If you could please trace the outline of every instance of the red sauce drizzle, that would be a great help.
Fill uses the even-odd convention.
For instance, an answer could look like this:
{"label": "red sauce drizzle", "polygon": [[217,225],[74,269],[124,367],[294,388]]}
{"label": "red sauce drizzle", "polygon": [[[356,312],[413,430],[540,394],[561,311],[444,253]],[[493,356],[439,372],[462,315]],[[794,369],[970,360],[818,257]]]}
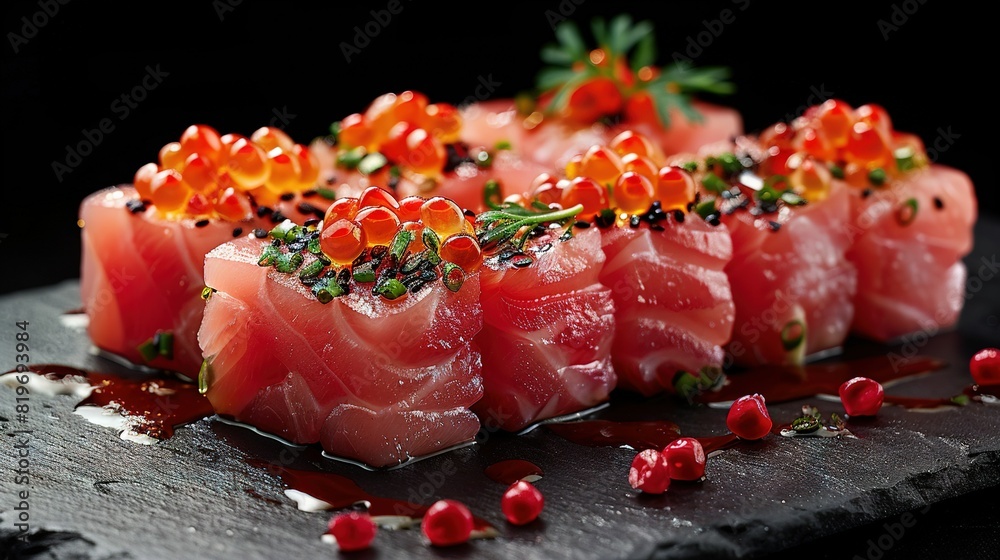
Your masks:
{"label": "red sauce drizzle", "polygon": [[108,373],[94,372],[57,364],[34,364],[27,368],[30,372],[59,379],[69,376],[83,376],[94,388],[89,396],[76,405],[106,407],[115,404],[126,414],[133,431],[161,440],[172,436],[175,428],[211,416],[214,412],[208,400],[199,393],[196,385],[173,378],[124,378]]}
{"label": "red sauce drizzle", "polygon": [[[368,514],[374,517],[385,516],[404,516],[416,519],[422,518],[430,506],[414,504],[408,501],[382,497],[370,494],[358,486],[355,482],[344,476],[329,472],[295,469],[279,466],[257,459],[248,459],[249,464],[259,468],[264,468],[281,479],[288,487],[328,503],[336,510],[347,509],[359,503],[368,503]],[[493,528],[486,520],[474,516],[474,531],[485,531]]]}
{"label": "red sauce drizzle", "polygon": [[507,485],[512,484],[529,476],[536,476],[541,477],[543,473],[542,469],[536,465],[528,461],[517,459],[496,462],[485,469],[486,476],[495,481]]}
{"label": "red sauce drizzle", "polygon": [[918,357],[896,364],[885,355],[843,362],[820,363],[801,366],[764,366],[728,373],[728,383],[716,392],[705,392],[697,398],[702,403],[732,401],[744,395],[755,393],[761,393],[769,403],[778,403],[825,394],[837,395],[840,384],[854,377],[863,376],[884,383],[940,369],[946,364],[933,358]]}

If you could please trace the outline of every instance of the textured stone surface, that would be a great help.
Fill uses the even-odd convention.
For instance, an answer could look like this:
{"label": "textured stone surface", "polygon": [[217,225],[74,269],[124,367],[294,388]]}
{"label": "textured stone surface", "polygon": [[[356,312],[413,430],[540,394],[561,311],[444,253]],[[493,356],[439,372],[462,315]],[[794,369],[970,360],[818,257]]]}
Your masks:
{"label": "textured stone surface", "polygon": [[[888,520],[974,492],[986,492],[995,500],[1000,471],[1000,407],[977,404],[938,413],[921,413],[887,406],[874,421],[851,424],[857,439],[788,439],[777,437],[727,450],[709,460],[706,481],[692,485],[675,484],[665,497],[636,496],[625,479],[633,453],[624,449],[580,447],[541,429],[520,437],[486,433],[482,443],[389,472],[370,472],[322,458],[315,449],[291,450],[242,428],[209,419],[178,430],[174,438],[153,446],[134,445],[72,413],[73,398],[32,396],[27,423],[14,422],[14,392],[0,389],[3,471],[0,487],[0,547],[13,557],[96,558],[233,558],[328,557],[335,552],[319,540],[329,515],[300,512],[282,493],[282,484],[265,470],[247,465],[245,458],[256,457],[282,465],[325,469],[350,477],[370,493],[429,502],[440,496],[460,499],[501,530],[501,538],[438,551],[423,544],[419,531],[380,532],[375,550],[357,557],[478,558],[755,557],[813,542],[824,543],[822,550],[800,549],[817,558],[838,544],[829,535]],[[970,256],[970,296],[960,329],[918,342],[920,353],[949,361],[948,369],[897,385],[888,392],[899,395],[944,396],[955,394],[968,384],[967,359],[979,347],[1000,340],[1000,279],[979,274],[981,263],[996,259],[1000,229],[996,224],[979,224],[977,252]],[[0,298],[0,358],[13,365],[14,320],[30,320],[31,361],[63,363],[108,371],[115,368],[90,354],[85,334],[59,324],[59,313],[78,306],[77,284],[70,283]],[[528,459],[546,472],[537,485],[547,498],[542,521],[520,528],[506,526],[498,509],[503,487],[482,474],[489,464],[507,458]],[[670,418],[687,435],[704,436],[723,433],[725,410],[686,407],[662,398],[644,402],[618,394],[611,407],[597,415],[617,419]],[[12,540],[15,493],[24,488],[13,483],[14,430],[31,429],[31,545]],[[770,407],[776,422],[790,421],[804,402],[814,403],[825,413],[841,411],[837,402],[809,399]],[[883,353],[892,349],[852,340],[849,354]],[[865,556],[867,544],[862,540],[840,557]],[[934,534],[930,527],[918,525],[920,533]],[[862,538],[879,538],[878,530]]]}

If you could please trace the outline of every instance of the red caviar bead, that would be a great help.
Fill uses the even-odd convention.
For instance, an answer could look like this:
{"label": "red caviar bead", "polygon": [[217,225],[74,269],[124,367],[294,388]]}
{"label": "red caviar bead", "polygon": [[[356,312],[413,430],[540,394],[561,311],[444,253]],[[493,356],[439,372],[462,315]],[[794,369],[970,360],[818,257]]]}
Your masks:
{"label": "red caviar bead", "polygon": [[614,182],[623,171],[623,165],[620,157],[608,148],[596,145],[587,150],[583,158],[580,168],[579,175],[589,177],[602,185],[613,185]]}
{"label": "red caviar bead", "polygon": [[396,120],[414,123],[418,122],[424,115],[428,104],[428,100],[426,96],[418,92],[409,91],[405,91],[396,96],[393,112]]}
{"label": "red caviar bead", "polygon": [[300,171],[298,178],[298,188],[295,190],[307,190],[315,186],[319,176],[319,163],[315,155],[311,152],[307,146],[300,144],[295,144],[290,152],[298,159]]}
{"label": "red caviar bead", "polygon": [[566,118],[582,123],[591,123],[606,115],[618,113],[622,109],[623,98],[616,84],[609,78],[600,77],[589,80],[578,87],[571,93],[566,106]]}
{"label": "red caviar bead", "polygon": [[473,518],[471,513],[465,505],[455,500],[439,500],[428,509],[421,522],[421,530],[433,546],[451,546],[467,542],[470,537],[473,527]]}
{"label": "red caviar bead", "polygon": [[682,437],[668,444],[663,452],[669,467],[670,478],[676,480],[693,481],[701,479],[705,472],[706,458],[702,444],[696,438]]}
{"label": "red caviar bead", "polygon": [[834,148],[840,148],[846,145],[855,119],[854,110],[849,104],[837,99],[829,99],[818,107],[816,117],[821,125],[824,136]]}
{"label": "red caviar bead", "polygon": [[160,167],[164,169],[182,169],[188,153],[183,150],[180,142],[170,142],[162,147],[159,153],[159,157]]}
{"label": "red caviar bead", "polygon": [[421,127],[427,130],[435,137],[445,144],[452,143],[458,141],[462,126],[462,118],[457,108],[447,103],[436,104],[428,105],[425,110],[425,117],[420,122]]}
{"label": "red caviar bead", "polygon": [[790,148],[795,135],[793,128],[784,123],[777,123],[764,131],[760,136],[761,143],[766,146],[774,146],[782,148]]}
{"label": "red caviar bead", "polygon": [[970,372],[976,384],[981,385],[995,385],[1000,384],[1000,349],[994,348],[986,348],[976,353],[972,358],[970,362]]}
{"label": "red caviar bead", "polygon": [[263,185],[271,171],[266,152],[247,138],[239,138],[230,146],[228,156],[227,171],[234,185],[241,190],[251,190]]}
{"label": "red caviar bead", "polygon": [[324,254],[337,264],[344,265],[352,263],[367,246],[367,238],[365,232],[357,222],[344,219],[340,219],[325,226],[321,234],[321,248]]}
{"label": "red caviar bead", "polygon": [[405,159],[405,164],[416,172],[426,175],[435,175],[441,173],[446,160],[446,152],[442,142],[422,129],[414,129],[407,137],[407,145],[409,152]]}
{"label": "red caviar bead", "polygon": [[616,204],[619,210],[628,214],[639,214],[649,209],[654,197],[654,188],[649,179],[635,172],[624,172],[618,179],[613,191]]}
{"label": "red caviar bead", "polygon": [[173,169],[165,169],[155,174],[151,180],[150,189],[150,198],[159,211],[168,212],[181,210],[187,202],[191,193],[190,189],[184,185],[181,174]]}
{"label": "red caviar bead", "polygon": [[572,156],[565,166],[565,174],[568,179],[573,179],[581,175],[583,159],[583,154],[578,154],[573,156]]}
{"label": "red caviar bead", "polygon": [[221,154],[223,145],[219,133],[212,127],[205,125],[191,125],[181,135],[180,140],[181,150],[186,154],[198,154],[214,162],[218,162]]}
{"label": "red caviar bead", "polygon": [[524,525],[537,519],[544,507],[544,497],[535,486],[528,482],[521,480],[512,484],[505,492],[501,500],[501,509],[504,515],[511,524],[518,525]]}
{"label": "red caviar bead", "polygon": [[805,158],[791,173],[789,180],[794,189],[810,201],[822,200],[826,198],[832,178],[832,174],[827,166],[811,158]]}
{"label": "red caviar bead", "polygon": [[781,146],[775,145],[771,146],[768,150],[768,156],[763,163],[763,167],[771,174],[788,175],[793,169],[789,164],[789,158],[793,155],[798,153],[790,144]]}
{"label": "red caviar bead", "polygon": [[358,207],[363,208],[373,206],[378,206],[387,208],[395,212],[399,209],[399,203],[391,193],[384,189],[374,186],[365,189],[361,194],[358,200]]}
{"label": "red caviar bead", "polygon": [[635,489],[651,494],[660,494],[666,491],[670,484],[670,477],[669,468],[666,457],[660,452],[654,449],[647,449],[636,455],[632,463],[628,477],[630,485]]}
{"label": "red caviar bead", "polygon": [[420,209],[425,201],[422,197],[416,196],[409,196],[402,199],[398,202],[399,206],[397,213],[401,221],[420,221]]}
{"label": "red caviar bead", "polygon": [[759,394],[742,396],[733,403],[727,416],[727,426],[729,430],[742,439],[752,440],[761,439],[769,433],[773,424],[766,407],[764,397]]}
{"label": "red caviar bead", "polygon": [[380,144],[379,151],[389,159],[395,162],[405,162],[410,150],[407,145],[407,139],[408,135],[419,127],[411,122],[397,122],[389,131],[387,138]]}
{"label": "red caviar bead", "polygon": [[385,137],[389,130],[397,121],[394,114],[394,109],[397,96],[393,93],[387,93],[376,98],[368,107],[364,114],[364,118],[368,125],[372,133],[372,141],[379,141]]}
{"label": "red caviar bead", "polygon": [[282,151],[291,151],[295,144],[294,142],[285,132],[278,128],[269,126],[257,129],[251,136],[251,140],[268,152],[280,147]]}
{"label": "red caviar bead", "polygon": [[569,208],[578,204],[583,204],[583,209],[577,218],[586,220],[591,218],[602,210],[609,207],[607,189],[589,177],[577,177],[571,181],[569,185],[561,191],[561,203],[564,208]]}
{"label": "red caviar bead", "polygon": [[197,216],[207,214],[212,208],[212,203],[203,193],[194,193],[188,200],[185,211],[188,215]]}
{"label": "red caviar bead", "polygon": [[159,166],[154,163],[147,163],[138,169],[134,175],[133,184],[141,199],[150,199],[151,195],[151,182],[153,178],[159,171]]}
{"label": "red caviar bead", "polygon": [[651,97],[647,92],[641,91],[630,96],[625,104],[625,117],[627,122],[634,123],[644,123],[658,125],[660,124],[659,118]]}
{"label": "red caviar bead", "polygon": [[231,186],[222,191],[219,195],[214,205],[215,212],[225,219],[233,221],[239,221],[247,218],[251,210],[247,196],[237,191]]}
{"label": "red caviar bead", "polygon": [[851,135],[845,149],[845,156],[848,161],[863,165],[872,165],[877,166],[885,164],[890,154],[885,137],[876,129],[866,122],[860,121],[853,126]]}
{"label": "red caviar bead", "polygon": [[625,172],[631,171],[643,176],[650,180],[653,184],[657,184],[659,169],[651,158],[635,154],[627,154],[622,159],[623,168]]}
{"label": "red caviar bead", "polygon": [[542,173],[532,181],[529,191],[531,199],[536,200],[547,205],[560,202],[562,193],[562,189],[558,184],[558,180],[553,176],[547,173]]}
{"label": "red caviar bead", "polygon": [[369,548],[377,533],[377,527],[369,515],[357,512],[350,512],[338,515],[332,518],[328,525],[328,533],[334,537],[340,550],[347,552],[362,550]]}
{"label": "red caviar bead", "polygon": [[279,147],[275,147],[269,151],[267,155],[270,166],[270,173],[264,184],[271,192],[280,193],[293,192],[297,190],[301,169],[298,158],[294,155]]}
{"label": "red caviar bead", "polygon": [[383,245],[388,245],[397,231],[400,223],[398,218],[392,210],[379,206],[361,208],[354,220],[359,223],[366,234],[368,246]]}
{"label": "red caviar bead", "polygon": [[420,216],[423,223],[441,237],[444,238],[463,231],[466,220],[464,214],[457,204],[449,199],[442,197],[434,197],[424,202],[420,209]]}
{"label": "red caviar bead", "polygon": [[463,233],[448,236],[441,245],[439,254],[442,259],[460,266],[464,271],[470,273],[478,270],[482,262],[482,251],[476,239],[470,235]]}
{"label": "red caviar bead", "polygon": [[341,198],[336,200],[328,207],[324,218],[324,222],[329,224],[341,219],[353,220],[355,217],[359,208],[358,199],[354,198]]}
{"label": "red caviar bead", "polygon": [[341,121],[338,139],[339,144],[346,148],[351,148],[364,146],[368,146],[372,139],[372,133],[362,115],[356,113],[347,116]]}
{"label": "red caviar bead", "polygon": [[694,200],[695,194],[695,185],[693,177],[686,171],[679,167],[665,166],[659,170],[656,192],[656,198],[661,202],[663,209],[686,209],[688,203]]}
{"label": "red caviar bead", "polygon": [[865,123],[877,130],[886,137],[890,136],[893,129],[891,119],[887,111],[879,105],[875,104],[866,104],[857,108],[855,112],[858,121]]}
{"label": "red caviar bead", "polygon": [[196,192],[201,193],[210,193],[218,189],[217,178],[214,163],[205,156],[198,153],[192,153],[187,159],[182,172],[183,179],[187,186]]}
{"label": "red caviar bead", "polygon": [[865,377],[855,377],[843,383],[839,388],[839,395],[846,411],[849,416],[875,416],[883,404],[884,392],[882,385],[875,380]]}
{"label": "red caviar bead", "polygon": [[643,135],[630,130],[627,130],[617,135],[611,142],[610,146],[613,151],[623,157],[629,154],[635,154],[639,156],[652,157],[655,155],[655,149],[652,143]]}

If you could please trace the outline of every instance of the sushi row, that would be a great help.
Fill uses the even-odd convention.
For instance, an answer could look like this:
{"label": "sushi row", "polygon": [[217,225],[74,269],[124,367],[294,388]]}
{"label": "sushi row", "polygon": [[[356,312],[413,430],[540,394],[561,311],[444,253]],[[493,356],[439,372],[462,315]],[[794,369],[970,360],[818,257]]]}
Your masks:
{"label": "sushi row", "polygon": [[664,391],[688,395],[723,382],[722,369],[733,365],[796,364],[841,345],[850,332],[885,341],[914,331],[947,328],[958,319],[976,205],[971,183],[964,173],[930,162],[918,138],[894,130],[887,113],[875,104],[854,108],[832,99],[756,136],[744,135],[738,113],[691,100],[690,89],[722,89],[718,71],[675,70],[627,64],[631,40],[580,53],[572,40],[549,58],[565,61],[534,100],[498,100],[459,109],[413,92],[381,95],[366,110],[335,122],[330,134],[305,147],[270,127],[244,138],[195,124],[137,173],[133,185],[94,193],[80,207],[83,232],[82,293],[95,346],[135,363],[196,377],[216,411],[298,443],[320,443],[330,454],[384,467],[469,442],[482,425],[511,431],[602,404],[616,387],[649,395]]}

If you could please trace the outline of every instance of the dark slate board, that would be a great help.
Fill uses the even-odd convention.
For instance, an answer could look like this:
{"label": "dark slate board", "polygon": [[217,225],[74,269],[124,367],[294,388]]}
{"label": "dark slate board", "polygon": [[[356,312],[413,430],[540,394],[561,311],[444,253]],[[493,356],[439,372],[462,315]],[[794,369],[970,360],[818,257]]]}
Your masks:
{"label": "dark slate board", "polygon": [[[456,451],[389,472],[371,472],[320,458],[314,448],[289,454],[280,444],[211,418],[178,430],[174,438],[151,447],[130,443],[72,413],[73,398],[33,396],[28,424],[13,424],[14,393],[4,388],[0,392],[0,429],[10,437],[14,429],[31,429],[31,545],[11,539],[16,487],[7,466],[12,463],[13,437],[3,439],[4,474],[0,488],[0,546],[10,557],[83,558],[238,558],[329,557],[338,554],[320,540],[329,514],[299,512],[283,494],[281,482],[263,470],[246,464],[246,456],[295,465],[315,465],[348,476],[372,493],[429,503],[440,496],[461,499],[502,531],[502,537],[441,551],[424,545],[418,531],[380,531],[375,548],[357,558],[629,558],[758,557],[785,549],[814,558],[890,558],[898,550],[913,558],[929,550],[963,550],[964,557],[995,553],[997,518],[997,501],[1000,472],[1000,407],[975,405],[940,413],[921,413],[886,406],[875,421],[851,425],[859,439],[789,439],[773,436],[756,444],[737,447],[710,459],[705,483],[675,486],[663,497],[636,496],[625,479],[633,453],[624,449],[580,447],[541,429],[521,437],[488,433],[484,444]],[[968,382],[967,359],[983,345],[1000,343],[1000,281],[981,265],[995,262],[1000,244],[1000,224],[981,222],[977,227],[977,248],[970,257],[970,297],[959,329],[921,342],[920,353],[949,361],[949,369],[893,387],[893,395],[942,396],[958,393]],[[30,320],[32,362],[62,362],[92,369],[115,369],[90,353],[85,334],[60,325],[58,314],[79,305],[76,282],[0,297],[2,363],[13,364],[14,320]],[[527,459],[542,467],[546,476],[536,484],[548,501],[542,520],[521,529],[505,525],[497,507],[504,487],[483,476],[484,467],[507,458]],[[618,419],[670,418],[687,434],[703,436],[723,433],[725,410],[683,407],[663,398],[642,402],[620,394],[602,415]],[[826,413],[839,411],[839,404],[814,399],[769,407],[776,421],[790,421],[804,402],[816,403]],[[903,545],[884,528],[910,510],[917,521]],[[880,353],[890,349],[852,340],[848,354]],[[881,537],[892,549],[884,553],[869,547]]]}

